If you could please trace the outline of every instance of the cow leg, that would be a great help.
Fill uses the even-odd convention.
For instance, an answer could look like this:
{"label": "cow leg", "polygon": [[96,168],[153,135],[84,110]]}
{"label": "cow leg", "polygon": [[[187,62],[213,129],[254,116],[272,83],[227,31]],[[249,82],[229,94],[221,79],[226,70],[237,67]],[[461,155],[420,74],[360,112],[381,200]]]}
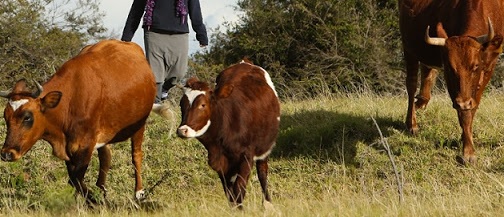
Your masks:
{"label": "cow leg", "polygon": [[226,197],[231,204],[235,200],[233,199],[232,186],[232,175],[234,175],[235,168],[229,168],[229,164],[228,160],[221,152],[222,150],[218,146],[214,146],[208,149],[208,163],[213,170],[217,172],[223,188]]}
{"label": "cow leg", "polygon": [[415,104],[417,110],[418,109],[425,109],[431,97],[431,93],[432,87],[436,80],[437,76],[437,70],[432,68],[428,68],[427,66],[423,65],[421,65],[421,75],[422,73],[421,82],[421,86],[419,95],[416,96],[417,100]]}
{"label": "cow leg", "polygon": [[406,65],[406,74],[407,72],[406,81],[406,85],[408,97],[408,109],[405,123],[408,130],[412,135],[418,133],[418,127],[416,119],[415,96],[418,84],[418,74],[419,62],[413,57],[406,52],[404,52],[405,59]]}
{"label": "cow leg", "polygon": [[106,198],[107,191],[105,187],[105,186],[107,174],[111,166],[111,154],[110,147],[107,143],[106,145],[98,149],[98,154],[100,166],[98,179],[96,183],[96,187],[97,186],[102,190],[105,200]]}
{"label": "cow leg", "polygon": [[232,179],[230,177],[221,172],[218,172],[219,177],[221,181],[221,183],[223,187],[224,192],[228,201],[232,203],[234,201],[233,197],[232,188],[232,183],[228,180]]}
{"label": "cow leg", "polygon": [[141,165],[143,156],[142,147],[143,138],[144,138],[145,125],[144,125],[133,135],[131,139],[132,157],[132,162],[134,166],[135,172],[135,196],[137,200],[141,200],[144,199],[145,195],[142,184],[141,169]]}
{"label": "cow leg", "polygon": [[271,202],[271,199],[268,190],[267,176],[268,174],[268,157],[264,158],[266,159],[256,161],[256,168],[258,177],[262,190],[264,197],[266,201]]}
{"label": "cow leg", "polygon": [[234,204],[240,209],[242,209],[242,203],[246,193],[246,186],[253,166],[253,162],[252,158],[248,158],[244,157],[245,159],[242,160],[239,166],[238,174],[237,174],[233,177],[232,178],[233,187],[232,192],[233,192]]}
{"label": "cow leg", "polygon": [[471,164],[476,162],[475,150],[473,146],[472,124],[474,115],[475,115],[476,109],[477,108],[470,110],[459,110],[457,111],[458,115],[459,123],[462,129],[462,135],[461,137],[463,145],[463,154],[462,163],[467,164],[467,163]]}
{"label": "cow leg", "polygon": [[84,177],[88,167],[91,157],[92,151],[86,150],[81,150],[73,154],[75,155],[69,160],[71,161],[66,161],[67,170],[70,178],[69,182],[82,196],[86,198],[86,203],[96,204],[97,202],[93,197],[91,193],[84,182]]}

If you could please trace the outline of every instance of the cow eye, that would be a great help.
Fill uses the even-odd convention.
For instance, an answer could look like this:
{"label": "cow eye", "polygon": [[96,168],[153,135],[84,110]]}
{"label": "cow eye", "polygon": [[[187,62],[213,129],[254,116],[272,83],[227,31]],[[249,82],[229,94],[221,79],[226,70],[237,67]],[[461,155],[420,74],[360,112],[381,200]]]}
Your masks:
{"label": "cow eye", "polygon": [[206,104],[202,103],[204,104],[200,104],[199,109],[201,110],[205,108],[206,106]]}
{"label": "cow eye", "polygon": [[24,114],[22,119],[23,123],[29,123],[33,122],[33,115],[30,113],[28,112]]}

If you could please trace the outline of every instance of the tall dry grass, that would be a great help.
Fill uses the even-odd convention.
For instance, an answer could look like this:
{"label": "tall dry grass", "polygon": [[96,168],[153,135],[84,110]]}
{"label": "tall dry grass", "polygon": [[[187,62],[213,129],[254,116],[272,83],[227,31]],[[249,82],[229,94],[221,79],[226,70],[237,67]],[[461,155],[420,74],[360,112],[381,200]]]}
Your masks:
{"label": "tall dry grass", "polygon": [[[130,162],[129,143],[115,144],[112,149],[113,162],[107,183],[108,195],[107,204],[93,209],[88,209],[81,197],[74,197],[73,190],[68,184],[64,163],[51,155],[50,145],[41,141],[17,163],[0,162],[0,214],[11,216],[190,216],[500,216],[504,211],[503,201],[504,191],[503,107],[504,95],[496,92],[486,94],[475,119],[474,130],[478,160],[477,164],[470,166],[460,166],[454,158],[461,153],[459,140],[461,131],[447,94],[436,94],[427,109],[417,112],[421,130],[418,136],[410,136],[404,129],[406,106],[406,96],[380,96],[369,94],[338,96],[327,96],[301,101],[288,100],[282,102],[281,130],[276,147],[270,158],[269,187],[274,207],[263,208],[260,186],[254,172],[249,184],[243,212],[229,207],[217,176],[206,163],[206,149],[195,140],[182,140],[172,134],[180,118],[178,108],[173,106],[175,121],[166,121],[155,115],[150,116],[145,137],[143,175],[145,186],[150,192],[146,202],[139,204],[133,200],[133,169]],[[371,117],[375,119],[394,156],[404,188],[404,202],[400,203],[394,171]],[[96,192],[97,160],[95,155],[86,176],[87,182]],[[5,139],[5,123],[0,122],[0,141]]]}

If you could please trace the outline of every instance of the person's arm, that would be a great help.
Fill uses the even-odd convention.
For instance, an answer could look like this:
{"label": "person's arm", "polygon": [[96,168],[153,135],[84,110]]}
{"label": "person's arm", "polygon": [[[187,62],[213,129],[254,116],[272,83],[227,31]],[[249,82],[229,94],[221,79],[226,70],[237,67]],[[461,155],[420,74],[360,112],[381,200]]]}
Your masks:
{"label": "person's arm", "polygon": [[131,41],[133,37],[135,32],[138,28],[141,19],[143,15],[146,2],[145,0],[134,0],[132,5],[124,27],[121,39],[123,41]]}
{"label": "person's arm", "polygon": [[196,33],[196,38],[199,42],[201,47],[207,46],[208,44],[208,40],[206,28],[203,22],[203,20],[199,0],[188,0],[188,5],[189,15],[191,20],[192,28]]}

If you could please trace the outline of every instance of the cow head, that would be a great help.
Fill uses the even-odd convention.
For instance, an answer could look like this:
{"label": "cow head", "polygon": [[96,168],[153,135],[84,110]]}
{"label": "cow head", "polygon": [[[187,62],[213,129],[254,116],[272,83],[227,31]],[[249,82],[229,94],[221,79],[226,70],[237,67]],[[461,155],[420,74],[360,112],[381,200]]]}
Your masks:
{"label": "cow head", "polygon": [[182,119],[181,123],[177,131],[177,135],[182,138],[193,138],[198,137],[204,134],[208,129],[211,123],[210,116],[211,118],[211,105],[210,101],[212,96],[211,96],[213,92],[205,82],[198,81],[196,78],[190,78],[184,87],[184,94],[181,99],[180,104]]}
{"label": "cow head", "polygon": [[437,27],[437,32],[440,38],[430,38],[428,34],[429,26],[427,29],[425,39],[428,44],[433,45],[442,46],[445,78],[448,88],[449,94],[452,100],[453,107],[459,111],[465,111],[474,109],[478,107],[483,91],[491,77],[498,57],[502,50],[503,35],[495,35],[490,19],[488,22],[488,34],[479,37],[459,36],[448,37],[440,22]]}
{"label": "cow head", "polygon": [[4,117],[7,127],[7,135],[3,146],[1,150],[0,156],[3,161],[15,161],[22,157],[26,152],[30,150],[37,140],[41,139],[45,130],[46,120],[44,114],[46,110],[56,107],[60,100],[62,94],[58,91],[54,91],[49,93],[43,97],[39,98],[37,97],[42,91],[42,87],[38,83],[37,86],[38,91],[33,93],[27,88],[25,80],[21,80],[16,83],[12,92],[1,92],[0,96],[7,98],[8,102],[4,111]]}

